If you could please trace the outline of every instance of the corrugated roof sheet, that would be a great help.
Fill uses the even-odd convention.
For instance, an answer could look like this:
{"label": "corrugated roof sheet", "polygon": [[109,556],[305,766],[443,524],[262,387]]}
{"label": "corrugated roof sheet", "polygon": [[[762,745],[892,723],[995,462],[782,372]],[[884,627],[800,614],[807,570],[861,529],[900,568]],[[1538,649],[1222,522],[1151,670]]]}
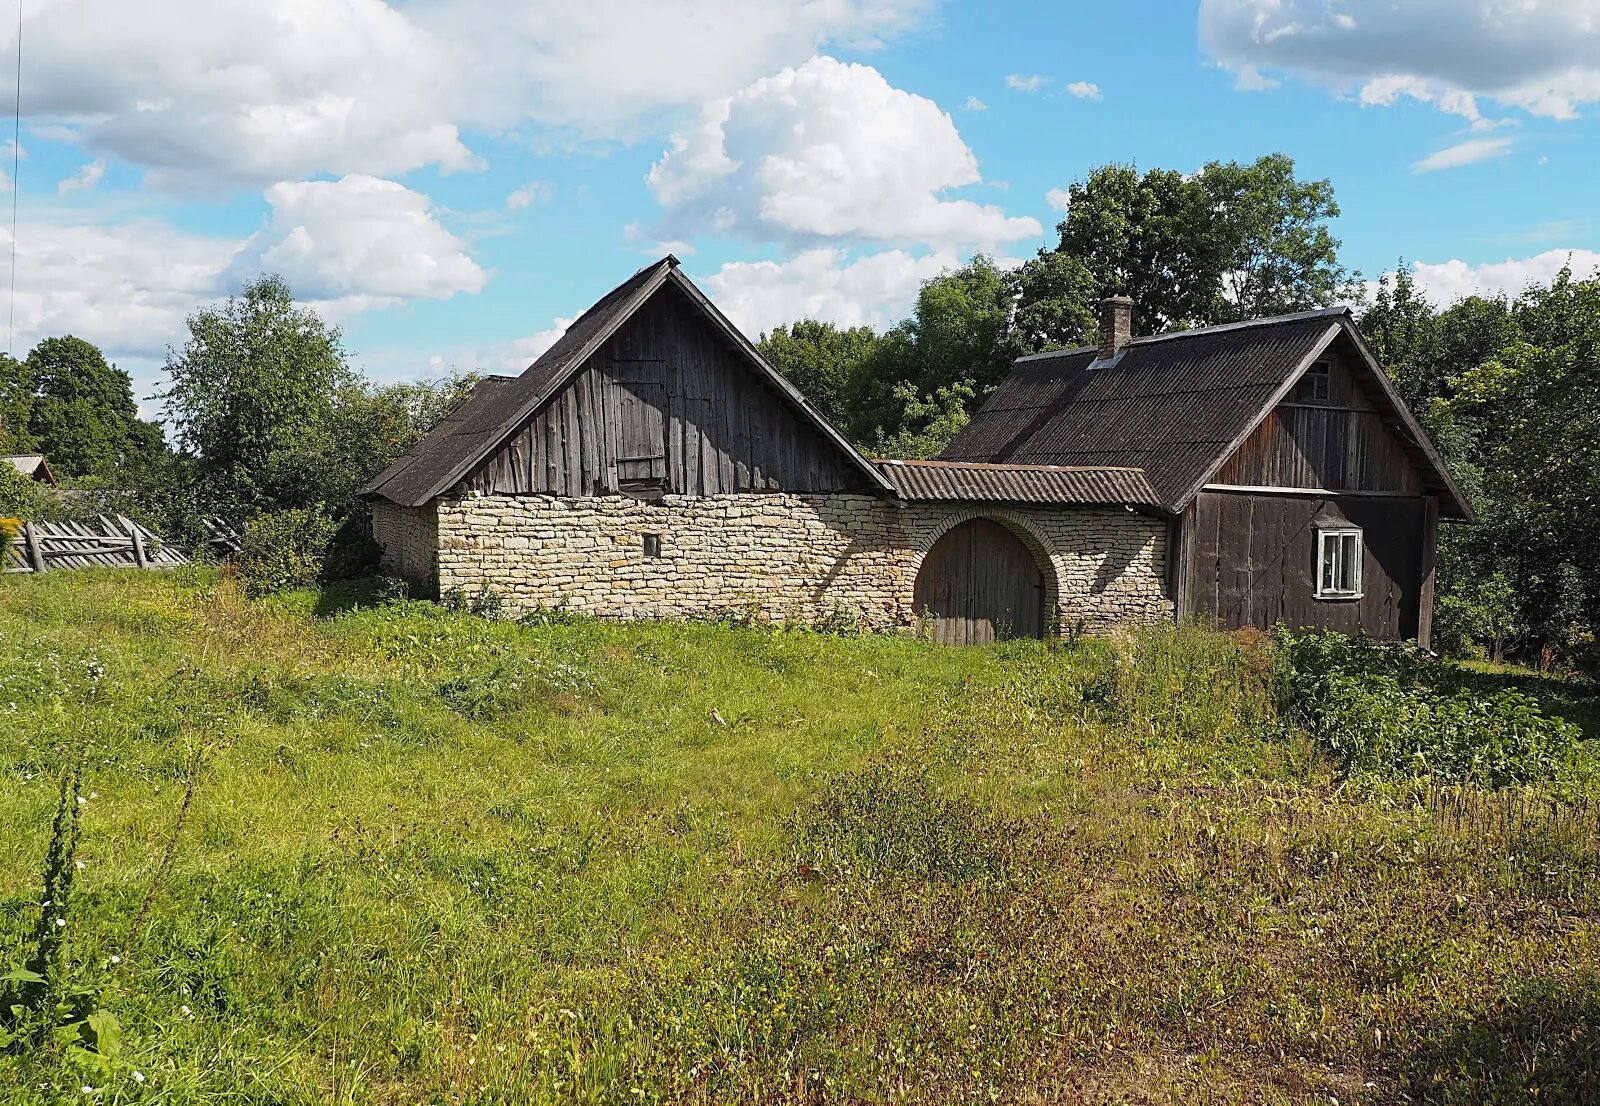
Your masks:
{"label": "corrugated roof sheet", "polygon": [[1128,468],[966,463],[932,460],[876,461],[877,466],[901,498],[912,501],[955,501],[1116,506],[1159,508],[1162,502],[1142,471]]}
{"label": "corrugated roof sheet", "polygon": [[1212,469],[1229,446],[1252,427],[1293,372],[1328,341],[1343,310],[1300,314],[1259,323],[1211,328],[1131,340],[1113,366],[1091,367],[1098,351],[1088,348],[1024,357],[939,458],[954,461],[1142,469],[1163,507],[1177,511],[1185,494]]}

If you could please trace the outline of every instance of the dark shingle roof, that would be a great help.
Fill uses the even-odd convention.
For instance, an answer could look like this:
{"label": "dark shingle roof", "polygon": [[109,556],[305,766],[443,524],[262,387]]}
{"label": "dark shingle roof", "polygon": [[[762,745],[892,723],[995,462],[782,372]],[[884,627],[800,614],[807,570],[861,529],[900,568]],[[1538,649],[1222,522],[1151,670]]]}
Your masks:
{"label": "dark shingle roof", "polygon": [[679,260],[670,255],[638,272],[603,297],[572,324],[559,339],[518,377],[486,377],[454,412],[431,431],[423,440],[364,487],[360,494],[380,496],[402,505],[419,506],[448,490],[538,410],[598,348],[668,281],[673,281],[702,312],[752,361],[755,369],[844,452],[883,492],[891,490],[876,470],[785,378],[765,362],[757,350],[679,270]]}
{"label": "dark shingle roof", "polygon": [[891,460],[875,462],[900,498],[910,501],[1128,506],[1160,509],[1161,501],[1141,470],[1124,468],[1072,468],[1057,466],[968,463],[931,460]]}
{"label": "dark shingle roof", "polygon": [[1360,340],[1347,309],[1337,308],[1130,340],[1113,363],[1095,366],[1097,349],[1085,348],[1025,356],[940,457],[951,461],[1142,468],[1166,510],[1181,511],[1204,482],[1280,399],[1305,367],[1342,334],[1348,335],[1376,376],[1392,415],[1407,428],[1404,437],[1431,488],[1442,495],[1447,514],[1469,511],[1439,459]]}

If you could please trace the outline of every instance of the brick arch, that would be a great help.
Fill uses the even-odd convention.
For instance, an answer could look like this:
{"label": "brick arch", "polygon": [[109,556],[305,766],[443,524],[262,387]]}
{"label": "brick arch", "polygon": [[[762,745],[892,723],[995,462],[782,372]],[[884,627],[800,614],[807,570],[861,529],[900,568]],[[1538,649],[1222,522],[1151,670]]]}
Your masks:
{"label": "brick arch", "polygon": [[1063,591],[1058,564],[1048,541],[1027,516],[1002,507],[974,506],[955,509],[920,527],[912,536],[910,570],[902,584],[904,591],[903,602],[914,618],[921,614],[915,610],[915,585],[927,554],[939,540],[956,527],[976,518],[998,523],[1018,538],[1036,560],[1044,582],[1044,607],[1047,637],[1060,620],[1060,604]]}

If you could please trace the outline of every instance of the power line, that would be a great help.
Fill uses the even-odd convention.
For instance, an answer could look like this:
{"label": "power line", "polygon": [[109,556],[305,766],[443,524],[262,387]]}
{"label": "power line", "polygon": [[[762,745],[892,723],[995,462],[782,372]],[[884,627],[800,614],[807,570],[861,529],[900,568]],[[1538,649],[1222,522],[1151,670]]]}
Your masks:
{"label": "power line", "polygon": [[12,356],[14,337],[16,277],[19,181],[20,159],[20,97],[22,66],[22,33],[23,13],[22,0],[18,1],[16,84],[15,92],[12,187],[13,195],[11,230],[10,284],[7,356]]}

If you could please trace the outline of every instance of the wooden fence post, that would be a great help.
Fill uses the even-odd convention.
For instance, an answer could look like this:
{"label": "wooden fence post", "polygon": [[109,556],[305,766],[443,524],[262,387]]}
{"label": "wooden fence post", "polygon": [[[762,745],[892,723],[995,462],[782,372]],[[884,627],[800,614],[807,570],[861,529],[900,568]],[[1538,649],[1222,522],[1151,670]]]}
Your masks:
{"label": "wooden fence post", "polygon": [[142,533],[138,525],[127,520],[123,520],[132,539],[132,547],[136,568],[141,569],[146,569],[150,567]]}
{"label": "wooden fence post", "polygon": [[33,523],[25,524],[24,531],[25,544],[29,561],[35,573],[42,573],[46,571],[46,564],[38,533]]}

